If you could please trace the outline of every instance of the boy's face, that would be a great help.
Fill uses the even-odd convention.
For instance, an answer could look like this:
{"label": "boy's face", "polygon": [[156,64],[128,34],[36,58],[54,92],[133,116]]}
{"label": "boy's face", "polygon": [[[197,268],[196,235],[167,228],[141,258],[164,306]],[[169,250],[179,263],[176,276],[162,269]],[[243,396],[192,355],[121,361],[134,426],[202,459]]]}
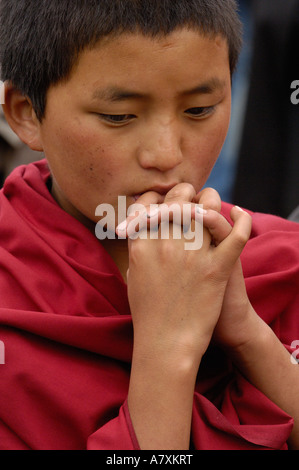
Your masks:
{"label": "boy's face", "polygon": [[104,203],[111,204],[117,209],[118,196],[127,196],[127,207],[136,202],[137,196],[152,189],[163,194],[174,185],[181,182],[191,183],[198,192],[202,188],[221,150],[229,124],[231,99],[231,82],[227,42],[221,37],[212,39],[201,35],[194,31],[183,29],[163,38],[153,39],[136,34],[121,35],[117,38],[108,38],[92,49],[83,52],[69,79],[50,88],[47,97],[46,115],[39,127],[39,138],[53,175],[53,194],[64,209],[80,220],[89,219],[96,222],[95,210],[98,205]]}

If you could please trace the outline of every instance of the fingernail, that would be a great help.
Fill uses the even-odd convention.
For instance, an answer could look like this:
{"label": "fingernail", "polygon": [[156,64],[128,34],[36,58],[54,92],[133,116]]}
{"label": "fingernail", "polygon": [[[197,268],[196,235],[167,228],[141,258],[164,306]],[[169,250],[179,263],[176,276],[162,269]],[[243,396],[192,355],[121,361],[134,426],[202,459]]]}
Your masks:
{"label": "fingernail", "polygon": [[196,207],[196,211],[197,213],[202,215],[203,214],[207,214],[207,210],[203,209],[201,206],[197,205]]}
{"label": "fingernail", "polygon": [[236,209],[242,212],[244,212],[244,210],[238,206],[235,206]]}
{"label": "fingernail", "polygon": [[126,220],[124,221],[117,226],[116,230],[120,232],[122,232],[126,230],[127,229],[127,225],[128,225]]}
{"label": "fingernail", "polygon": [[147,217],[150,218],[154,217],[154,216],[158,215],[159,211],[159,208],[151,207],[150,207],[149,211],[147,213]]}

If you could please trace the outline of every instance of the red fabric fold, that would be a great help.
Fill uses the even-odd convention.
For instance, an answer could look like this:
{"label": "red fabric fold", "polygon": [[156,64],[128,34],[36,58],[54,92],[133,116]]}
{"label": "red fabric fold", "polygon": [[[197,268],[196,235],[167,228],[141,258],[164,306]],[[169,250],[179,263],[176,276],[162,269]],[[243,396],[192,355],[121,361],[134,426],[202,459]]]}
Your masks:
{"label": "red fabric fold", "polygon": [[[59,207],[53,199],[47,187],[50,174],[45,161],[15,169],[0,194],[0,339],[5,344],[5,364],[0,365],[0,449],[68,450],[93,449],[138,449],[138,443],[130,418],[126,401],[129,383],[133,338],[132,326],[126,286],[115,264],[93,234]],[[293,419],[277,407],[237,372],[221,350],[209,347],[199,371],[194,397],[191,444],[194,449],[284,449],[293,424]],[[252,236],[242,255],[244,274],[250,299],[258,314],[270,325],[286,347],[299,338],[299,225],[272,216],[253,214]],[[223,203],[223,214],[229,219],[230,205]]]}
{"label": "red fabric fold", "polygon": [[137,438],[131,421],[127,402],[126,400],[120,409],[119,415],[114,419],[109,422],[89,437],[87,445],[87,450],[100,450],[104,448],[106,450],[140,450]]}

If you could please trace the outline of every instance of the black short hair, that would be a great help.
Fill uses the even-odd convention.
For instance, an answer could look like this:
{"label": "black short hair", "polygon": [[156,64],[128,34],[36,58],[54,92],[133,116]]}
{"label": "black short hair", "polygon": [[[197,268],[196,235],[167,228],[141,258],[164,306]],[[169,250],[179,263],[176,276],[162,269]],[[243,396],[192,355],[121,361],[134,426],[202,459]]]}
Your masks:
{"label": "black short hair", "polygon": [[236,0],[0,0],[0,50],[1,80],[10,82],[30,99],[37,116],[41,121],[45,112],[47,92],[50,86],[68,78],[79,55],[85,48],[92,47],[103,37],[128,32],[138,32],[148,36],[166,35],[181,27],[189,27],[208,35],[221,35],[227,39],[229,50],[229,57],[231,74],[235,69],[242,43],[242,29],[237,10]]}

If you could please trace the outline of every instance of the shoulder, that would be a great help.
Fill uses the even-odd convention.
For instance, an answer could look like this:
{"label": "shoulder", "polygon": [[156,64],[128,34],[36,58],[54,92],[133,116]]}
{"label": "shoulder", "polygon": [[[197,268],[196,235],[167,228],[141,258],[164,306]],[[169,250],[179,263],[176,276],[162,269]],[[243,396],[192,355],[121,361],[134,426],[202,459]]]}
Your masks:
{"label": "shoulder", "polygon": [[[281,241],[286,240],[289,234],[294,234],[294,238],[295,237],[299,236],[299,223],[279,217],[274,215],[262,213],[255,212],[242,208],[251,215],[252,219],[252,227],[251,240],[258,237],[266,237],[273,236],[274,231],[277,235],[279,234]],[[230,216],[230,212],[233,206],[233,205],[226,203],[222,203],[222,214],[231,222]]]}
{"label": "shoulder", "polygon": [[[297,319],[299,308],[299,224],[273,215],[249,212],[252,217],[252,231],[251,236],[241,256],[242,265],[248,294],[255,309],[264,320],[269,324],[275,325],[276,332],[281,336],[288,337],[290,330],[284,332],[282,325],[292,325],[291,331],[298,323]],[[234,206],[223,203],[222,212],[225,217],[229,219],[230,210]],[[296,327],[299,335],[299,326]]]}
{"label": "shoulder", "polygon": [[[261,281],[264,275],[271,282],[273,287],[277,283],[281,286],[285,283],[289,282],[288,289],[292,286],[298,290],[299,280],[299,223],[284,219],[274,215],[259,213],[248,211],[252,218],[252,229],[251,236],[241,256],[245,278],[249,279],[248,283],[250,284],[250,280],[259,278]],[[233,206],[229,204],[223,203],[222,210],[223,215],[229,220],[230,211]]]}

